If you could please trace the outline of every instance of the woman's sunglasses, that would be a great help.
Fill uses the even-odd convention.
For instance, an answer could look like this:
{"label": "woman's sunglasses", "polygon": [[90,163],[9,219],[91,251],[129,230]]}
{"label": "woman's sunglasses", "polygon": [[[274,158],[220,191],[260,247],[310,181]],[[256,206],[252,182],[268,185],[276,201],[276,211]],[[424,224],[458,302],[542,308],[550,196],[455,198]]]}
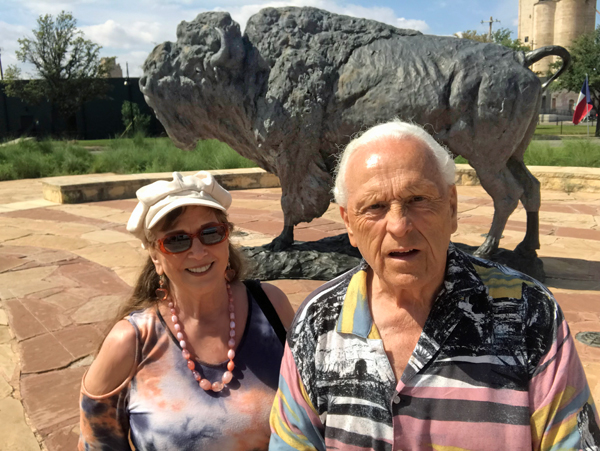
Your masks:
{"label": "woman's sunglasses", "polygon": [[221,243],[228,238],[229,232],[229,228],[228,224],[222,223],[211,223],[203,226],[194,234],[190,234],[183,232],[176,233],[168,235],[158,240],[159,247],[162,252],[166,254],[174,254],[184,252],[188,250],[192,247],[193,239],[197,237],[203,245],[213,245]]}

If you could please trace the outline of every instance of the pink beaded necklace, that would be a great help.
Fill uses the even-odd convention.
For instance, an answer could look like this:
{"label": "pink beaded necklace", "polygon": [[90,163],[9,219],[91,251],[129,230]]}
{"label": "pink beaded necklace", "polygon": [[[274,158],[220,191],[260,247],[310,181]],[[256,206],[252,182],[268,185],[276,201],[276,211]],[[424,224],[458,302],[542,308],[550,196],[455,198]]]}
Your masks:
{"label": "pink beaded necklace", "polygon": [[206,391],[211,390],[214,392],[220,392],[224,388],[226,384],[230,383],[233,377],[232,371],[236,368],[233,360],[235,357],[235,352],[233,348],[235,347],[235,314],[234,310],[233,297],[229,283],[226,283],[229,301],[228,307],[230,322],[230,330],[229,334],[230,338],[228,342],[229,349],[227,355],[229,361],[227,364],[227,369],[224,373],[221,380],[211,383],[208,379],[202,378],[201,374],[195,369],[195,362],[191,359],[191,355],[187,348],[186,338],[179,321],[173,300],[168,302],[168,307],[170,308],[171,318],[176,332],[176,336],[182,349],[182,357],[187,360],[187,366],[191,371],[195,379],[199,382],[199,386]]}

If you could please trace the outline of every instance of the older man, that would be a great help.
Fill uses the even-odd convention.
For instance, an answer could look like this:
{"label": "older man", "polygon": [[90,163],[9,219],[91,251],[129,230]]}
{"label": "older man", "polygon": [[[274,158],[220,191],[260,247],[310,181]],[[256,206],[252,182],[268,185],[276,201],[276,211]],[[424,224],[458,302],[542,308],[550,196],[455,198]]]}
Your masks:
{"label": "older man", "polygon": [[339,166],[335,194],[351,243],[359,249],[364,259],[362,265],[324,285],[308,297],[298,311],[289,335],[282,365],[279,389],[271,414],[271,450],[311,449],[370,450],[525,450],[576,449],[597,450],[600,442],[596,410],[565,319],[549,291],[537,281],[507,268],[463,254],[449,240],[457,225],[457,193],[454,184],[454,164],[447,152],[420,127],[396,121],[372,128],[347,146]]}

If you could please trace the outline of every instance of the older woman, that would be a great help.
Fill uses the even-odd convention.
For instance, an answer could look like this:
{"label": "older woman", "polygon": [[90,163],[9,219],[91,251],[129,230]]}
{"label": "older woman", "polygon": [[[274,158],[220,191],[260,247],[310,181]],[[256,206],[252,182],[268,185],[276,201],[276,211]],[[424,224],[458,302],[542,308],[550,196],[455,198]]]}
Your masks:
{"label": "older woman", "polygon": [[116,323],[105,339],[96,359],[83,379],[81,393],[81,425],[80,450],[200,450],[267,450],[270,432],[268,422],[269,411],[277,388],[280,362],[283,354],[282,338],[293,317],[293,311],[284,293],[272,285],[238,281],[242,270],[240,257],[228,239],[232,226],[227,219],[226,211],[231,203],[231,195],[207,172],[199,172],[193,177],[174,172],[172,181],[159,181],[137,190],[139,202],[128,223],[127,229],[140,239],[149,256],[131,297],[120,313]]}

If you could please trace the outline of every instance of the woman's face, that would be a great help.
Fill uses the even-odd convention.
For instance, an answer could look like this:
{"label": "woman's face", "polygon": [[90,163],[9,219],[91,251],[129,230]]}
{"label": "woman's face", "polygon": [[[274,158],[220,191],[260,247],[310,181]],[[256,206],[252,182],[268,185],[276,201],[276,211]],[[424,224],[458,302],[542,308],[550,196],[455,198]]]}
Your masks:
{"label": "woman's face", "polygon": [[[182,294],[189,292],[190,294],[209,291],[222,284],[229,259],[228,240],[212,245],[203,245],[198,238],[194,238],[190,250],[175,254],[166,254],[161,251],[156,242],[150,249],[150,254],[154,263],[157,273],[166,275],[170,281],[171,289]],[[196,233],[203,226],[210,223],[218,223],[216,212],[213,208],[201,206],[189,206],[184,211],[167,230],[158,231],[154,233],[157,240],[177,232]]]}

